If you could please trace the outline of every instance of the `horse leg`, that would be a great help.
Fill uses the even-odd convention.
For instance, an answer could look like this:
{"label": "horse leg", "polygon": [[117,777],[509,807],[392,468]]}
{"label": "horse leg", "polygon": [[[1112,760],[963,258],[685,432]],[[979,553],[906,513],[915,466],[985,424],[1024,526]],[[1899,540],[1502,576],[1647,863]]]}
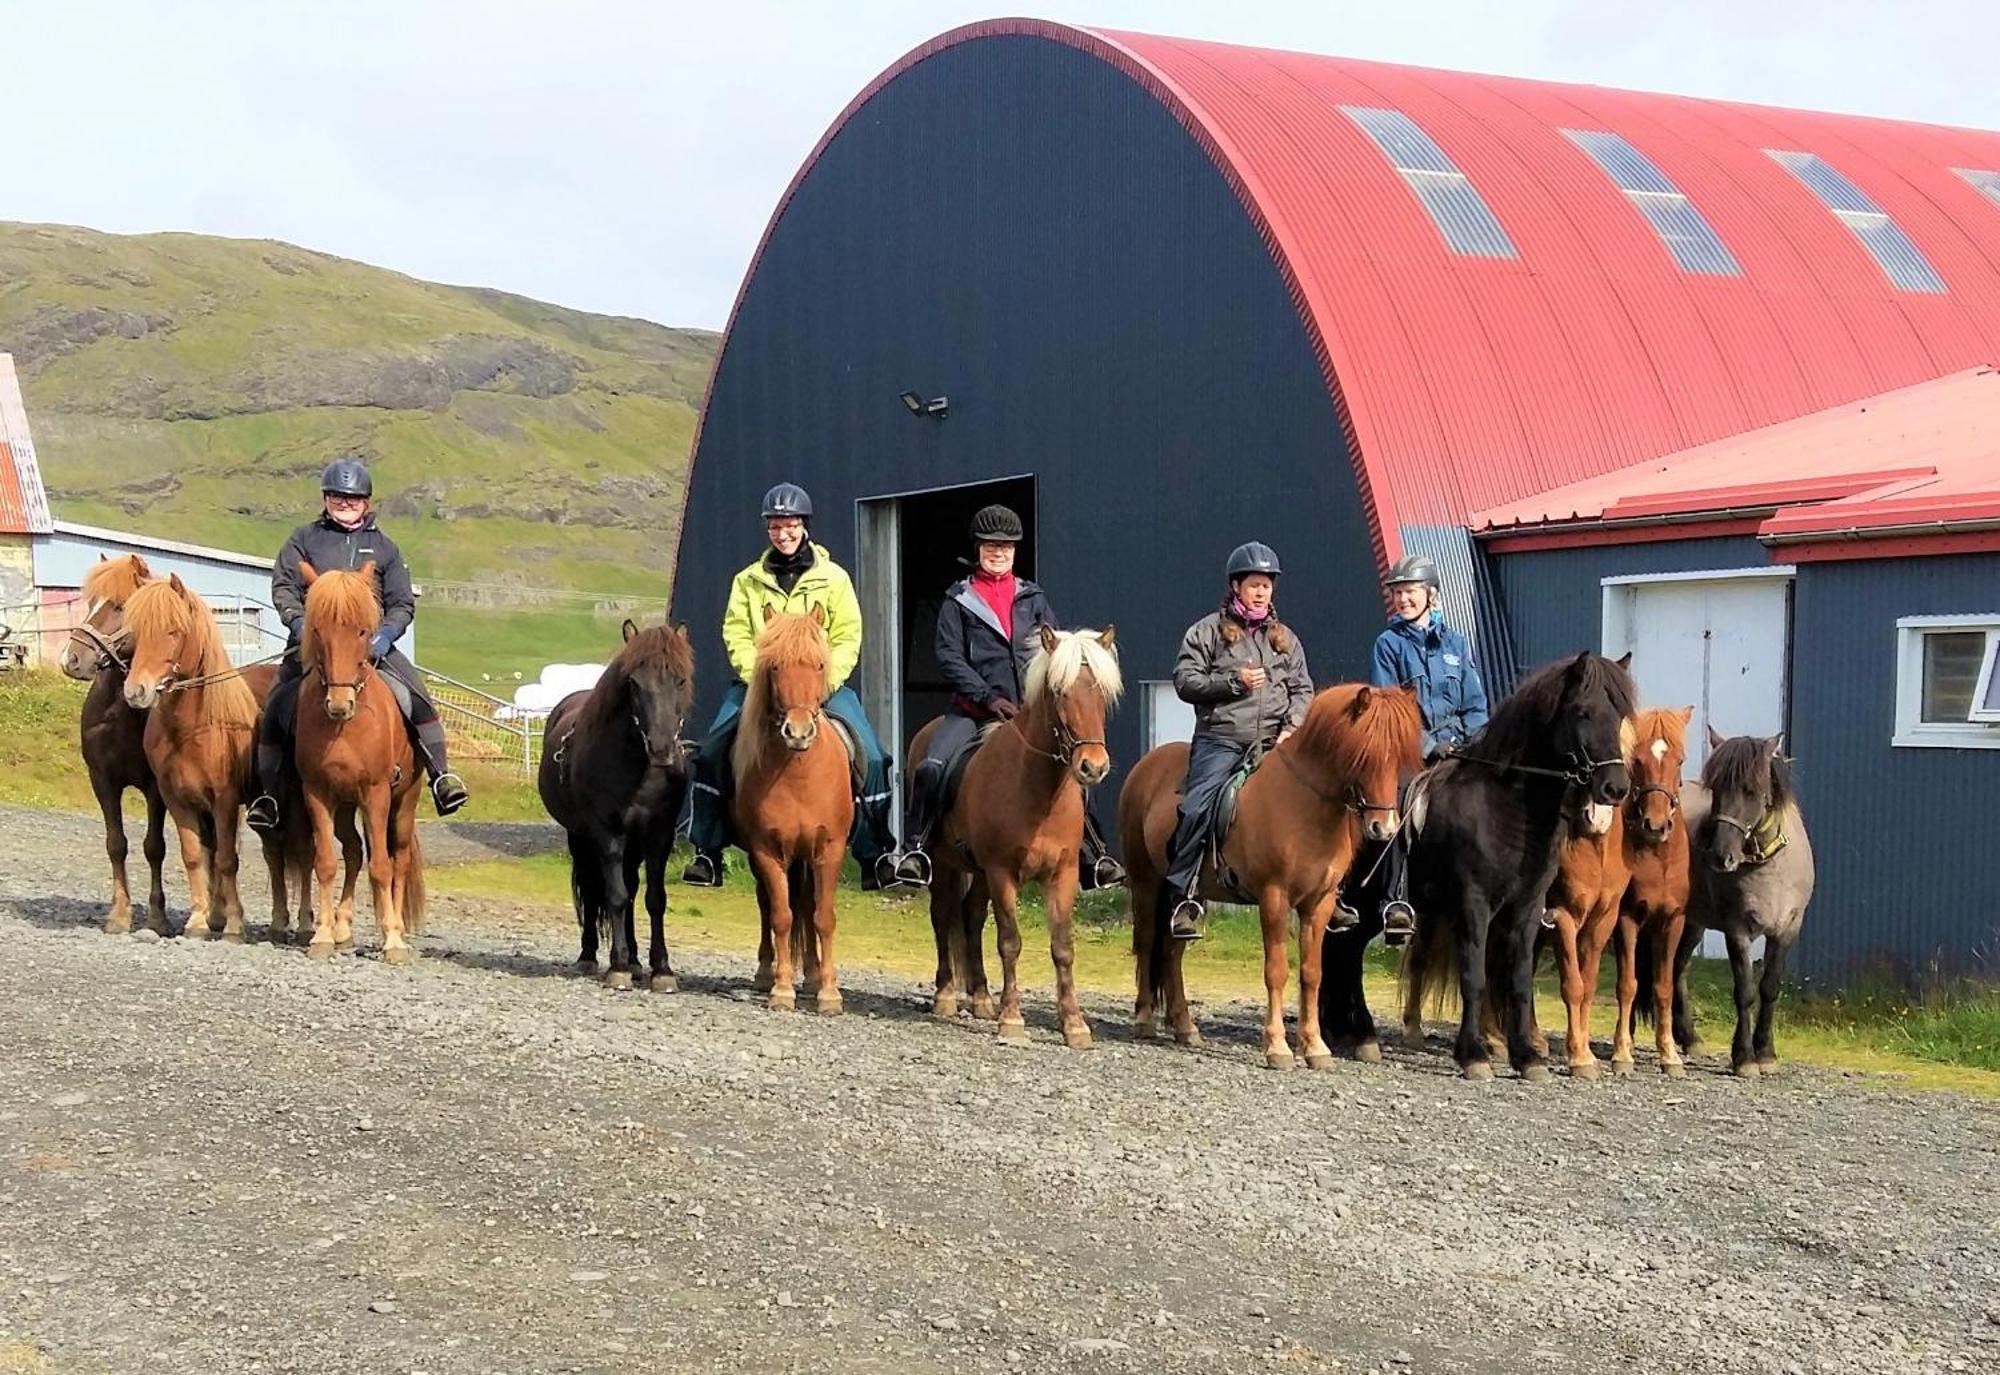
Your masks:
{"label": "horse leg", "polygon": [[147,828],[143,844],[149,870],[148,910],[147,927],[156,933],[165,936],[168,932],[163,874],[166,849],[165,836],[166,807],[156,784],[150,783],[143,789],[147,810]]}
{"label": "horse leg", "polygon": [[629,990],[633,987],[635,955],[630,916],[631,895],[627,887],[625,871],[625,847],[627,840],[622,828],[613,828],[600,838],[595,848],[605,917],[610,927],[611,945],[608,968],[604,980],[606,987],[617,990]]}
{"label": "horse leg", "polygon": [[666,866],[671,839],[670,832],[666,841],[649,841],[644,861],[646,886],[645,897],[650,926],[649,967],[651,991],[661,993],[678,991],[677,977],[672,969],[664,932],[664,921],[667,908]]}
{"label": "horse leg", "polygon": [[929,910],[937,956],[932,1015],[947,1020],[955,1018],[958,1010],[957,976],[961,961],[955,958],[955,946],[962,943],[966,882],[956,871],[939,866],[934,873],[928,896]]}
{"label": "horse leg", "polygon": [[1337,1052],[1344,1052],[1365,1063],[1380,1062],[1381,1050],[1375,1023],[1367,1004],[1363,982],[1366,945],[1378,932],[1365,916],[1360,927],[1327,930],[1323,938],[1322,993],[1322,1022]]}
{"label": "horse leg", "polygon": [[1601,904],[1581,932],[1580,956],[1582,961],[1579,1039],[1568,1049],[1572,1073],[1578,1073],[1581,1065],[1588,1065],[1581,1072],[1585,1078],[1596,1078],[1599,1066],[1591,1042],[1591,1022],[1604,952],[1613,934],[1618,917],[1615,906]]}
{"label": "horse leg", "polygon": [[1675,1021],[1681,1013],[1676,1011],[1676,983],[1675,954],[1681,939],[1685,918],[1685,910],[1675,910],[1648,935],[1655,943],[1657,961],[1654,971],[1654,988],[1648,991],[1654,1002],[1656,1049],[1662,1073],[1672,1077],[1682,1077],[1685,1072]]}
{"label": "horse leg", "polygon": [[1742,1077],[1757,1077],[1761,1070],[1753,1049],[1752,1033],[1757,1013],[1758,996],[1751,956],[1752,939],[1747,933],[1734,929],[1724,932],[1732,971],[1737,1021],[1732,1041],[1731,1058],[1733,1072]]}
{"label": "horse leg", "polygon": [[1566,1056],[1571,1073],[1580,1078],[1597,1078],[1598,1065],[1590,1049],[1587,1006],[1584,942],[1576,915],[1564,907],[1552,910],[1556,923],[1559,980],[1566,1011]]}
{"label": "horse leg", "polygon": [[1419,974],[1429,956],[1429,941],[1441,938],[1430,932],[1420,917],[1415,931],[1405,946],[1402,958],[1402,1041],[1407,1048],[1420,1049],[1426,1045],[1426,1036],[1422,1022],[1423,981]]}
{"label": "horse leg", "polygon": [[816,857],[806,857],[794,861],[789,872],[793,938],[796,958],[800,966],[801,992],[817,997],[821,980],[821,952],[815,925],[816,902],[815,897]]}
{"label": "horse leg", "polygon": [[313,835],[314,866],[318,883],[318,904],[308,954],[313,959],[329,959],[336,952],[336,899],[334,891],[336,843],[334,812],[324,798],[312,791],[307,791],[304,800]]}
{"label": "horse leg", "polygon": [[1693,1055],[1704,1047],[1693,1021],[1691,1005],[1688,1000],[1685,981],[1688,964],[1701,941],[1701,929],[1683,921],[1682,932],[1678,942],[1668,948],[1672,952],[1673,1028],[1674,1038],[1684,1055]]}
{"label": "horse leg", "polygon": [[1336,894],[1328,893],[1310,912],[1300,911],[1300,978],[1299,1051],[1312,1069],[1331,1069],[1335,1058],[1322,1036],[1320,999],[1326,929],[1332,915]]}
{"label": "horse leg", "polygon": [[989,902],[989,890],[983,875],[972,875],[967,882],[960,908],[959,944],[955,949],[959,961],[960,979],[974,1020],[996,1021],[998,1013],[991,991],[984,961],[984,930]]}
{"label": "horse leg", "polygon": [[1154,987],[1151,970],[1155,941],[1159,939],[1157,920],[1158,883],[1150,879],[1142,879],[1134,872],[1128,886],[1133,928],[1133,948],[1135,983],[1133,1033],[1136,1038],[1151,1039],[1157,1035],[1158,1011],[1158,990]]}
{"label": "horse leg", "polygon": [[387,781],[371,786],[364,808],[368,850],[367,864],[373,908],[383,941],[384,962],[403,963],[409,958],[395,901],[393,861],[388,838],[389,811],[393,804]]}
{"label": "horse leg", "polygon": [[131,930],[131,904],[127,868],[128,845],[122,809],[123,787],[100,781],[93,777],[93,787],[104,821],[106,854],[110,865],[112,882],[112,903],[102,929],[108,934],[125,934]]}
{"label": "horse leg", "polygon": [[332,938],[338,951],[353,949],[352,921],[359,875],[364,861],[362,833],[356,823],[356,809],[350,804],[339,807],[337,814],[337,833],[340,839],[344,868],[342,885],[337,906],[334,910]]}
{"label": "horse leg", "polygon": [[750,850],[750,864],[756,879],[764,933],[759,955],[758,982],[762,987],[766,969],[770,969],[767,1006],[773,1010],[793,1011],[796,1003],[791,945],[792,912],[789,880],[784,860],[759,848]]}
{"label": "horse leg", "polygon": [[[760,878],[757,885],[760,919],[760,931],[757,968],[753,980],[753,991],[770,992],[776,988],[775,948],[768,887]],[[754,878],[760,873],[753,856],[751,867]]]}
{"label": "horse leg", "polygon": [[1616,992],[1617,1003],[1611,1064],[1615,1075],[1628,1075],[1634,1069],[1633,1020],[1637,989],[1637,943],[1640,938],[1654,940],[1655,934],[1651,929],[1643,929],[1639,913],[1621,910],[1617,919],[1615,960],[1617,969]]}
{"label": "horse leg", "polygon": [[1489,1080],[1493,1075],[1490,1053],[1481,1032],[1480,1020],[1486,997],[1487,949],[1493,915],[1469,893],[1465,897],[1459,937],[1460,945],[1459,977],[1461,1002],[1460,1023],[1454,1046],[1454,1057],[1466,1079]]}
{"label": "horse leg", "polygon": [[[1501,976],[1506,980],[1508,1054],[1510,1063],[1523,1080],[1538,1081],[1549,1078],[1546,1053],[1537,1043],[1539,1032],[1535,1022],[1533,980],[1536,932],[1539,928],[1537,905],[1502,909],[1505,963]],[[1582,1036],[1587,1052],[1588,1036],[1587,1025]]]}
{"label": "horse leg", "polygon": [[1171,898],[1163,889],[1161,902],[1156,910],[1156,939],[1166,939],[1165,1004],[1176,1044],[1197,1048],[1205,1043],[1193,1018],[1186,988],[1183,962],[1190,942],[1169,939],[1163,934],[1169,914],[1166,908]]}
{"label": "horse leg", "polygon": [[1273,1070],[1288,1070],[1294,1067],[1294,1056],[1285,1032],[1283,1010],[1285,987],[1289,976],[1287,941],[1290,909],[1285,892],[1276,888],[1267,888],[1260,894],[1259,913],[1264,955],[1263,971],[1267,1000],[1263,1037],[1266,1065]]}
{"label": "horse leg", "polygon": [[175,808],[174,819],[189,888],[190,913],[181,935],[186,939],[207,939],[209,934],[211,899],[206,851],[196,818],[179,808]]}
{"label": "horse leg", "polygon": [[272,910],[269,928],[271,941],[278,944],[288,943],[293,923],[289,892],[286,880],[286,864],[283,841],[278,837],[260,837],[260,847],[269,877],[272,894]]}
{"label": "horse leg", "polygon": [[1011,873],[989,869],[986,874],[986,884],[994,910],[997,929],[997,944],[1003,968],[1003,987],[1000,1002],[997,1033],[1003,1041],[1026,1041],[1027,1035],[1021,1006],[1018,976],[1018,959],[1022,944],[1018,918],[1018,889]]}
{"label": "horse leg", "polygon": [[1045,881],[1051,956],[1056,973],[1058,1022],[1065,1044],[1071,1048],[1088,1048],[1092,1042],[1092,1032],[1080,1006],[1075,984],[1074,967],[1075,958],[1073,910],[1079,883],[1079,871],[1073,857],[1058,864],[1054,874]]}
{"label": "horse leg", "polygon": [[1752,1047],[1756,1063],[1761,1073],[1772,1074],[1779,1064],[1774,1044],[1774,1014],[1782,989],[1782,975],[1788,948],[1772,936],[1767,936],[1759,983],[1758,1009]]}
{"label": "horse leg", "polygon": [[815,859],[813,869],[811,922],[818,946],[818,983],[816,997],[816,1011],[823,1016],[839,1015],[843,1010],[843,998],[839,985],[835,947],[836,903],[840,870],[844,856],[842,847],[837,841],[827,841]]}

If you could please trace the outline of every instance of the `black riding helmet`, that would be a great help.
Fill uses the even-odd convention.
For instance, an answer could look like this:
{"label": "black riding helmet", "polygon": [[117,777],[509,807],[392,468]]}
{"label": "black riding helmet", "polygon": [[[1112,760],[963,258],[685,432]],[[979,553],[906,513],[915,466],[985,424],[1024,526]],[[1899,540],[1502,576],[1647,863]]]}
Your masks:
{"label": "black riding helmet", "polygon": [[1389,571],[1382,584],[1385,588],[1404,583],[1421,583],[1435,590],[1440,586],[1439,572],[1435,563],[1431,558],[1421,555],[1412,555],[1399,560]]}
{"label": "black riding helmet", "polygon": [[321,488],[323,494],[349,496],[367,499],[372,497],[372,480],[368,470],[358,457],[344,456],[329,463],[323,470]]}
{"label": "black riding helmet", "polygon": [[1233,551],[1228,560],[1226,576],[1232,581],[1251,574],[1262,574],[1275,578],[1281,575],[1282,569],[1277,553],[1269,546],[1260,542],[1252,541],[1239,546]]}
{"label": "black riding helmet", "polygon": [[1018,514],[1005,505],[995,504],[981,509],[973,518],[970,529],[971,540],[975,543],[1020,543],[1024,537],[1024,527]]}
{"label": "black riding helmet", "polygon": [[772,487],[763,497],[762,514],[765,519],[784,518],[797,518],[808,521],[813,514],[813,503],[807,492],[797,485],[787,482]]}

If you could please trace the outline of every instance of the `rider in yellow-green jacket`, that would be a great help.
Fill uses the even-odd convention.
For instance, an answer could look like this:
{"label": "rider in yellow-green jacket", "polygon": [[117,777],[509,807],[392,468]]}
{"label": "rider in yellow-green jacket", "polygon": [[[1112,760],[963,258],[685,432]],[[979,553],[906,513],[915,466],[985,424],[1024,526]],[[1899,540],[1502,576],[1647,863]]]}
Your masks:
{"label": "rider in yellow-green jacket", "polygon": [[864,888],[880,887],[886,878],[884,861],[896,848],[890,821],[889,761],[849,680],[860,658],[863,631],[860,605],[850,578],[826,549],[810,540],[811,499],[800,487],[784,482],[767,492],[762,508],[771,547],[732,580],[721,633],[735,679],[697,753],[693,777],[690,837],[696,851],[682,878],[691,885],[720,886],[722,849],[731,841],[728,806],[734,783],[727,769],[766,606],[787,613],[806,613],[819,606],[826,615],[831,693],[824,710],[852,729],[865,754],[865,778],[849,843],[862,870]]}

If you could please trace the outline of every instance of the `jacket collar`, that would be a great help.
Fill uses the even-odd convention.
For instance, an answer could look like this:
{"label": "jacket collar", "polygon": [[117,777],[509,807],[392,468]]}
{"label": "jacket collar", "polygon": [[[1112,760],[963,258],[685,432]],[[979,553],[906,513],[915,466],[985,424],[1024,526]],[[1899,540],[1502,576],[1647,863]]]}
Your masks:
{"label": "jacket collar", "polygon": [[1441,618],[1434,609],[1415,622],[1393,615],[1389,618],[1390,628],[1402,638],[1419,643],[1435,643],[1441,641],[1445,629]]}
{"label": "jacket collar", "polygon": [[320,527],[341,534],[356,534],[375,531],[376,527],[376,517],[372,510],[367,513],[360,524],[350,529],[334,521],[326,511],[322,510],[315,522]]}
{"label": "jacket collar", "polygon": [[[814,556],[812,564],[803,570],[793,589],[796,594],[797,589],[825,576],[825,570],[831,563],[831,553],[815,542],[811,545]],[[775,590],[779,590],[774,576],[767,565],[765,555],[760,553],[748,572]]]}

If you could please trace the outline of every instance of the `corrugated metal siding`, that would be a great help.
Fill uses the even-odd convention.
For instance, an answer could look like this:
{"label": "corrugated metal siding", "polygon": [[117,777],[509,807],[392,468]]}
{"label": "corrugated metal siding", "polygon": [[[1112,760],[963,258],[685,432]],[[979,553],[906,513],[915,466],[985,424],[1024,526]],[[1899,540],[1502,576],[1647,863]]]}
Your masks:
{"label": "corrugated metal siding", "polygon": [[48,532],[51,518],[11,354],[0,353],[0,533],[24,534]]}
{"label": "corrugated metal siding", "polygon": [[[1324,681],[1360,676],[1382,616],[1372,544],[1337,416],[1287,284],[1218,168],[1161,104],[1114,67],[1060,43],[1018,35],[950,47],[883,87],[827,142],[774,225],[743,293],[715,374],[693,468],[673,608],[696,629],[703,704],[713,704],[725,674],[717,628],[727,579],[763,547],[756,502],[774,480],[803,482],[821,512],[814,533],[853,567],[855,499],[1034,472],[1038,484],[1036,574],[1069,624],[1115,623],[1128,679],[1166,678],[1183,629],[1218,601],[1227,551],[1245,538],[1271,541],[1288,563],[1280,600]],[[1113,721],[1112,751],[1122,767],[1139,753],[1136,705]],[[951,398],[942,423],[911,417],[896,398],[905,389]],[[965,540],[957,528],[933,532],[952,547]]]}
{"label": "corrugated metal siding", "polygon": [[1910,972],[1981,965],[1989,971],[2000,957],[2000,900],[1993,883],[1993,819],[2000,810],[2000,751],[1893,748],[1899,616],[1990,613],[2000,608],[2000,554],[1801,565],[1795,592],[1791,746],[1819,869],[1816,895],[1799,948],[1799,973],[1836,981],[1872,962],[1886,961]]}
{"label": "corrugated metal siding", "polygon": [[1584,649],[1599,650],[1602,630],[1601,579],[1612,576],[1768,567],[1773,559],[1755,538],[1743,537],[1610,545],[1504,554],[1490,558],[1498,596],[1513,635],[1516,657],[1524,670]]}

